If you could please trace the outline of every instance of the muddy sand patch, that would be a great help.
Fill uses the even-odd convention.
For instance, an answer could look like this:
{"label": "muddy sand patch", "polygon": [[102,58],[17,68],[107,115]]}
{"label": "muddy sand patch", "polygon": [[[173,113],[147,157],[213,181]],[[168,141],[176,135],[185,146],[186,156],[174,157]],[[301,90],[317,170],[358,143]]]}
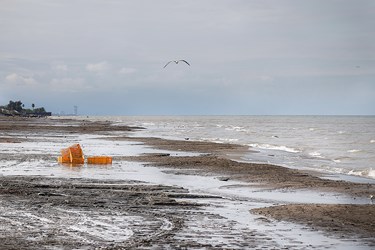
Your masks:
{"label": "muddy sand patch", "polygon": [[[215,249],[230,248],[234,245],[241,248],[251,248],[261,245],[267,247],[277,247],[276,243],[264,235],[252,230],[238,230],[235,223],[230,223],[219,215],[208,212],[204,207],[210,206],[206,199],[222,199],[216,196],[206,196],[190,194],[184,188],[159,185],[150,185],[138,182],[110,181],[102,181],[83,179],[68,179],[33,177],[1,177],[0,198],[0,239],[1,247],[7,249],[43,249],[47,248],[82,249],[92,249],[96,248],[107,249],[149,249],[155,247],[178,249],[197,249],[208,248]],[[197,228],[191,225],[198,225],[203,226]],[[200,200],[200,204],[196,204],[195,200]]]}

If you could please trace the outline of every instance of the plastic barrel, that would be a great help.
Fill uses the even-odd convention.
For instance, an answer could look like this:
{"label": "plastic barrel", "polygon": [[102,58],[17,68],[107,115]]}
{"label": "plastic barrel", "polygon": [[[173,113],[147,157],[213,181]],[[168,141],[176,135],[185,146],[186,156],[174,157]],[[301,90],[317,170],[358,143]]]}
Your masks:
{"label": "plastic barrel", "polygon": [[69,148],[66,148],[61,150],[61,155],[58,159],[59,162],[62,163],[71,163],[71,156]]}
{"label": "plastic barrel", "polygon": [[87,163],[90,164],[112,164],[112,157],[108,156],[95,156],[91,157],[88,157],[87,159]]}
{"label": "plastic barrel", "polygon": [[79,144],[75,144],[67,148],[61,149],[61,156],[58,157],[58,162],[61,163],[80,164],[84,164],[84,159],[83,152],[80,145]]}
{"label": "plastic barrel", "polygon": [[69,148],[71,155],[72,158],[83,158],[83,154],[82,150],[80,146],[80,144],[75,144],[69,147]]}

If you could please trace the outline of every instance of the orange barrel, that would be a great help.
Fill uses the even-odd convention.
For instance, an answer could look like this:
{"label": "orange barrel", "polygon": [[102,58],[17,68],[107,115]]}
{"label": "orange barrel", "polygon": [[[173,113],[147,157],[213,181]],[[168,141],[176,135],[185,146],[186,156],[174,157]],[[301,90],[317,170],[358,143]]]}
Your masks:
{"label": "orange barrel", "polygon": [[84,158],[83,157],[81,158],[72,158],[71,163],[74,164],[84,164]]}
{"label": "orange barrel", "polygon": [[70,153],[72,158],[83,158],[83,154],[82,150],[80,146],[80,144],[75,144],[69,147]]}
{"label": "orange barrel", "polygon": [[62,156],[58,156],[58,162],[61,163],[66,163],[68,162],[64,162]]}
{"label": "orange barrel", "polygon": [[71,158],[71,163],[74,164],[84,164],[84,159],[83,152],[80,146],[80,144],[75,144],[69,147]]}
{"label": "orange barrel", "polygon": [[58,157],[58,162],[61,163],[81,164],[84,164],[84,159],[83,152],[79,144],[75,144],[67,148],[61,149],[61,156]]}
{"label": "orange barrel", "polygon": [[58,157],[58,162],[63,163],[70,163],[71,161],[71,156],[69,148],[64,148],[66,149],[62,149],[61,152],[61,156]]}
{"label": "orange barrel", "polygon": [[92,157],[87,157],[87,163],[90,164],[112,164],[112,157],[108,156],[94,156]]}

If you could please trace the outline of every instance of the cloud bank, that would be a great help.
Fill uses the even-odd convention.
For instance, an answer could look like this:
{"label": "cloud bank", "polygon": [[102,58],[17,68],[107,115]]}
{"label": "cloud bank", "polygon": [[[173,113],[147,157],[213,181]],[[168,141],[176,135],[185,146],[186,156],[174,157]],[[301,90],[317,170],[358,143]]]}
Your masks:
{"label": "cloud bank", "polygon": [[[254,114],[375,114],[375,34],[372,29],[375,25],[375,2],[370,0],[356,1],[315,0],[311,1],[233,0],[177,1],[168,0],[154,1],[106,1],[102,0],[67,2],[55,0],[47,1],[4,0],[0,6],[0,104],[6,103],[11,99],[32,102],[37,98],[49,110],[57,113],[75,104],[82,114],[114,114],[119,115]],[[166,61],[184,59],[191,63],[191,67],[180,64],[164,68]]]}

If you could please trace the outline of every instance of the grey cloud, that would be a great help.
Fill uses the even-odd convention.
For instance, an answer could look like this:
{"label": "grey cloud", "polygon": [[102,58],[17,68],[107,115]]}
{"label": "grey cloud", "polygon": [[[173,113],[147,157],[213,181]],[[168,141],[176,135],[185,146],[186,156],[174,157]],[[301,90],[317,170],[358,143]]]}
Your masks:
{"label": "grey cloud", "polygon": [[[374,1],[296,0],[277,1],[273,0],[221,0],[187,1],[164,0],[158,1],[107,1],[101,0],[85,1],[36,1],[15,0],[3,2],[0,7],[0,74],[1,98],[26,98],[25,102],[36,98],[46,102],[45,106],[57,112],[64,106],[74,102],[81,107],[81,112],[102,114],[108,112],[119,114],[221,114],[290,114],[333,113],[374,114],[375,101],[374,70],[375,66]],[[163,68],[166,61],[185,58],[193,65],[187,68],[179,67]],[[29,87],[22,89],[21,84],[27,87],[27,82],[35,84],[32,93]],[[69,90],[71,95],[60,96],[57,92]],[[12,81],[18,83],[17,88],[9,88]],[[118,110],[110,109],[118,103]]]}

